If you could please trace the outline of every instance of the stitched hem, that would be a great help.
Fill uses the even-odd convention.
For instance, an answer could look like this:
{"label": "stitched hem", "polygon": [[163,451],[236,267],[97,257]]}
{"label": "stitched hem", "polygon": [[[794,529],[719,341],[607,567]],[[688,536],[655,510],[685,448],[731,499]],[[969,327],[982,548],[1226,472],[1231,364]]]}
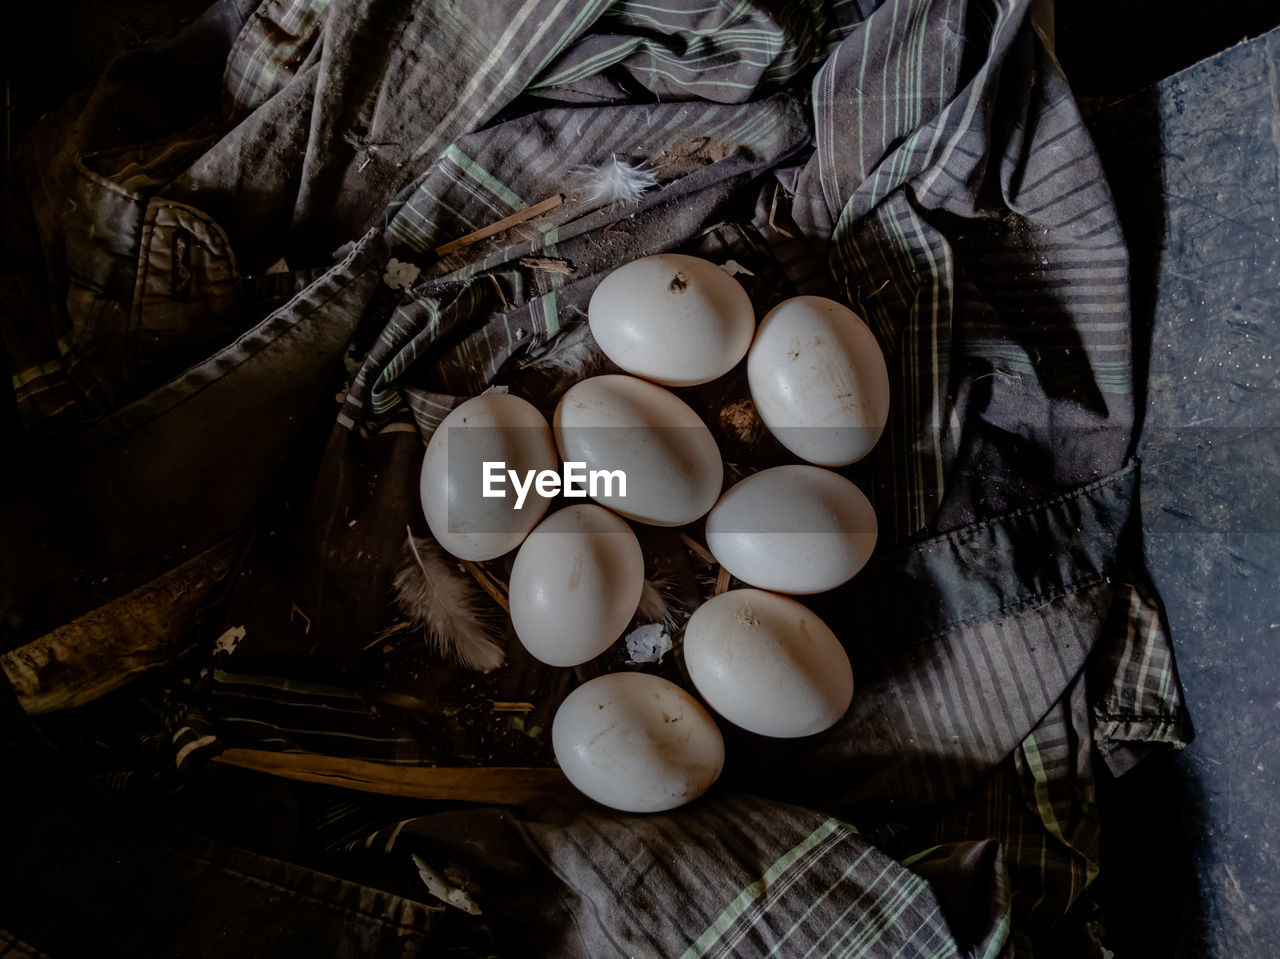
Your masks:
{"label": "stitched hem", "polygon": [[857,617],[876,624],[876,634],[892,642],[923,641],[957,627],[1055,601],[1110,581],[1139,475],[1139,462],[1133,459],[1120,470],[1067,493],[894,550],[870,564],[851,584],[850,593]]}
{"label": "stitched hem", "polygon": [[[368,257],[368,248],[379,232],[375,229],[368,232],[350,253],[323,276],[217,352],[184,371],[152,392],[117,411],[73,440],[79,450],[90,450],[136,430],[185,402],[242,365],[267,346],[295,330],[379,265],[375,257],[343,277],[343,271],[363,257]],[[201,377],[200,372],[214,368],[217,374]],[[322,287],[326,287],[321,299],[314,299]],[[228,364],[227,359],[238,354],[238,358]]]}

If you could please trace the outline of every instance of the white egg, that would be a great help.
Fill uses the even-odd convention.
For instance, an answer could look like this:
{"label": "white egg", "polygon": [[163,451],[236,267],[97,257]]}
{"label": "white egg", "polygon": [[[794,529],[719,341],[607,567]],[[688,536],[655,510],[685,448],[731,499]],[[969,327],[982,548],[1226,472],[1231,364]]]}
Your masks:
{"label": "white egg", "polygon": [[747,366],[750,394],[763,421],[777,439],[800,458],[822,466],[843,466],[862,458],[876,444],[888,419],[889,381],[884,357],[872,331],[853,311],[833,300],[815,296],[801,296],[784,301],[767,314],[759,327],[749,353]]}
{"label": "white egg", "polygon": [[566,667],[582,664],[600,654],[619,637],[636,612],[644,584],[644,559],[637,537],[622,519],[595,503],[565,507],[546,518],[526,539],[516,555],[509,583],[509,604],[512,623],[519,640],[536,659],[553,666]]}
{"label": "white egg", "polygon": [[716,442],[707,427],[687,404],[665,389],[641,379],[620,375],[604,375],[578,382],[565,393],[555,411],[553,424],[556,442],[566,462],[585,462],[587,471],[621,471],[625,478],[625,496],[616,482],[607,490],[602,480],[591,498],[628,518],[655,526],[680,526],[704,516],[718,498],[723,481],[723,465]]}
{"label": "white egg", "polygon": [[817,615],[792,598],[756,589],[738,589],[716,596],[699,607],[687,624],[684,642],[685,663],[692,681],[706,702],[729,722],[764,736],[789,738],[813,735],[830,727],[846,713],[853,696],[853,675],[850,660],[836,637]]}
{"label": "white egg", "polygon": [[457,558],[480,562],[501,556],[518,546],[543,516],[551,500],[530,488],[520,510],[516,508],[517,497],[512,482],[503,483],[503,497],[484,497],[484,462],[502,462],[522,476],[529,471],[556,470],[558,462],[554,441],[544,418],[531,403],[509,394],[490,392],[467,400],[449,413],[437,428],[427,446],[420,477],[420,495],[427,524],[438,543]]}
{"label": "white egg", "polygon": [[747,293],[737,281],[718,265],[700,258],[678,254],[664,254],[637,259],[616,270],[602,281],[591,298],[588,314],[592,335],[609,359],[628,372],[665,385],[684,386],[708,382],[731,370],[747,353],[755,328],[754,311]]}
{"label": "white egg", "polygon": [[863,567],[875,547],[878,523],[870,502],[857,486],[836,472],[811,466],[787,465],[761,471],[744,479],[728,490],[710,512],[706,527],[707,545],[719,563],[737,578],[753,586],[784,593],[809,594],[829,590],[849,580]]}
{"label": "white egg", "polygon": [[560,768],[575,787],[596,802],[625,812],[659,812],[680,806],[702,795],[717,779],[724,764],[724,746],[720,731],[707,711],[687,692],[663,678],[643,673],[616,673],[597,677],[574,690],[560,705],[552,725],[552,746]]}

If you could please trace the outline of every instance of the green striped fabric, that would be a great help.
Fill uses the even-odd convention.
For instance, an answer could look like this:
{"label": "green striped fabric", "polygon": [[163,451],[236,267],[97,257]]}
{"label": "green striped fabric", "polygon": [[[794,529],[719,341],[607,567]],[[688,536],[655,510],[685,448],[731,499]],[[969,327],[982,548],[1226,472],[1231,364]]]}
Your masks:
{"label": "green striped fabric", "polygon": [[[520,384],[519,367],[578,324],[602,273],[635,256],[692,243],[741,185],[771,169],[791,167],[757,192],[752,249],[729,241],[733,257],[758,266],[761,250],[784,275],[848,300],[867,316],[891,363],[895,401],[884,454],[868,477],[888,541],[938,531],[937,542],[1003,555],[976,517],[1021,505],[1013,524],[1032,528],[1080,565],[1046,572],[1024,600],[943,619],[942,629],[859,651],[860,692],[849,718],[828,735],[783,750],[759,743],[741,772],[745,782],[786,782],[788,793],[844,814],[843,821],[727,795],[668,816],[640,819],[584,813],[568,824],[524,823],[521,833],[551,868],[572,926],[552,928],[550,954],[804,957],[1026,955],[1084,901],[1098,866],[1091,741],[1119,756],[1142,740],[1143,715],[1162,711],[1179,731],[1183,709],[1161,631],[1140,626],[1150,609],[1106,581],[1106,559],[1090,565],[1066,546],[1092,500],[1126,479],[1040,509],[1044,487],[993,489],[968,473],[1005,453],[998,440],[1015,429],[1060,452],[1059,491],[1120,468],[1124,450],[1104,448],[1081,467],[1037,415],[1059,394],[1080,395],[1072,426],[1126,437],[1132,411],[1125,251],[1101,174],[1060,71],[1029,31],[1026,3],[899,2],[875,7],[789,5],[773,19],[747,3],[586,5],[538,23],[522,4],[502,36],[534,31],[536,45],[509,59],[487,57],[457,102],[477,128],[447,145],[418,147],[431,160],[389,205],[383,224],[391,256],[419,267],[419,280],[392,305],[345,394],[338,427],[372,437],[410,417],[425,439],[452,407],[495,382]],[[225,739],[373,758],[412,756],[389,730],[357,741],[356,730],[280,694],[257,706],[227,677],[216,684],[215,718]],[[646,164],[662,186],[626,211],[585,207],[572,200],[575,170],[615,157]],[[533,225],[440,260],[430,252],[440,244],[566,189],[572,198]],[[1108,690],[1151,690],[1121,710],[1134,726],[1105,725],[1082,677],[1107,655],[1116,657]],[[353,850],[413,848],[420,824],[399,822],[350,845]],[[966,926],[943,891],[959,877],[988,893]],[[518,76],[539,99],[494,124],[486,118]],[[573,265],[571,277],[521,269],[522,256],[555,256]],[[794,95],[767,95],[815,64],[802,112]],[[907,570],[890,559],[885,582]],[[640,90],[662,102],[630,102]]]}
{"label": "green striped fabric", "polygon": [[[1029,25],[1029,0],[521,0],[460,4],[435,0],[267,0],[245,18],[225,65],[222,107],[199,129],[138,147],[142,169],[176,168],[170,183],[129,188],[75,159],[50,180],[71,183],[43,240],[69,284],[55,293],[5,285],[1,328],[20,418],[35,432],[100,421],[119,431],[148,414],[148,395],[178,403],[234,370],[258,339],[307,309],[341,330],[354,323],[353,364],[316,479],[286,563],[263,534],[233,589],[228,622],[246,637],[197,692],[173,694],[170,735],[184,768],[225,745],[321,752],[393,763],[459,762],[457,722],[424,694],[396,713],[413,682],[445,696],[476,680],[434,660],[429,684],[397,669],[376,641],[393,616],[386,593],[407,524],[419,523],[413,477],[423,442],[456,404],[495,384],[522,393],[549,412],[565,383],[542,378],[530,363],[577,330],[600,277],[638,255],[682,248],[747,264],[759,307],[795,293],[827,292],[864,313],[889,360],[894,400],[885,440],[859,474],[879,514],[884,554],[847,590],[813,601],[852,651],[859,688],[850,714],[829,732],[792,743],[731,735],[729,783],[702,801],[670,814],[634,818],[587,807],[404,815],[351,835],[370,815],[353,800],[324,815],[332,852],[398,864],[445,854],[492,876],[481,906],[516,933],[515,951],[570,957],[854,957],[1031,956],[1050,941],[1102,955],[1082,916],[1098,866],[1094,761],[1121,773],[1149,750],[1183,744],[1190,732],[1167,635],[1147,586],[1120,570],[1117,545],[1137,480],[1124,460],[1134,415],[1126,252],[1106,184],[1061,70]],[[584,198],[578,169],[617,159],[646,166],[660,184],[630,208],[602,207]],[[441,259],[437,246],[558,193],[567,199],[545,217]],[[531,684],[540,709],[554,710],[553,680],[526,662],[500,681]],[[409,286],[369,283],[373,255],[417,275]],[[358,277],[324,268],[361,236]],[[690,397],[718,430],[719,386]],[[730,464],[750,471],[769,453],[762,443]],[[268,299],[250,295],[280,268],[286,278]],[[530,256],[562,260],[568,275],[521,263]],[[680,553],[689,594],[709,588]]]}

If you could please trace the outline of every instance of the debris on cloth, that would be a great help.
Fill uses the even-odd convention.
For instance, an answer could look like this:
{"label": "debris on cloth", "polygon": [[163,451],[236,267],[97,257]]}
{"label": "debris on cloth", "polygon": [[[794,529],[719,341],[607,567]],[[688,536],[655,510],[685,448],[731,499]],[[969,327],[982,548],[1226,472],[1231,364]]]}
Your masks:
{"label": "debris on cloth", "polygon": [[419,855],[413,854],[412,859],[429,893],[443,902],[471,915],[482,915],[481,910],[465,889],[446,880],[444,876],[437,872]]}
{"label": "debris on cloth", "polygon": [[388,262],[383,277],[383,282],[392,289],[399,290],[408,290],[418,278],[421,272],[420,268],[411,263],[392,258]]}
{"label": "debris on cloth", "polygon": [[234,653],[238,645],[246,636],[245,626],[230,627],[218,637],[214,645],[214,655],[224,655],[229,656]]}
{"label": "debris on cloth", "polygon": [[672,638],[663,623],[650,623],[636,628],[626,635],[625,641],[630,663],[636,664],[659,663],[665,654],[672,649]]}

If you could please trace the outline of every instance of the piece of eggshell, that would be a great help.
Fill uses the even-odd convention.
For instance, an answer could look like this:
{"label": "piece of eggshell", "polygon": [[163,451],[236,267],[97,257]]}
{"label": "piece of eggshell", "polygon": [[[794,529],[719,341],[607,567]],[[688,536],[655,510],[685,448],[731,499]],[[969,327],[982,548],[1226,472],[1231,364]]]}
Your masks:
{"label": "piece of eggshell", "polygon": [[680,806],[702,795],[717,779],[724,765],[724,746],[720,731],[704,707],[685,690],[663,678],[643,673],[612,673],[592,679],[571,692],[558,709],[552,725],[552,742],[556,760],[567,778],[580,791],[597,802],[617,810],[640,813],[659,812]]}
{"label": "piece of eggshell", "polygon": [[801,296],[784,301],[762,319],[746,361],[750,392],[758,413],[772,434],[797,457],[821,466],[845,466],[865,456],[879,439],[887,421],[890,398],[888,374],[883,354],[869,326],[850,309],[834,300],[816,296]]}
{"label": "piece of eggshell", "polygon": [[723,484],[723,465],[714,437],[694,411],[674,394],[650,382],[629,376],[611,374],[585,379],[566,391],[555,411],[553,421],[555,440],[565,461],[586,463],[586,471],[622,471],[626,478],[626,496],[620,495],[617,483],[608,492],[601,483],[592,498],[603,505],[634,521],[657,526],[680,526],[700,518],[714,505]]}
{"label": "piece of eggshell", "polygon": [[817,615],[792,598],[756,589],[737,589],[712,598],[697,609],[685,627],[684,660],[693,683],[709,706],[730,722],[752,732],[771,737],[790,738],[814,735],[834,725],[848,709],[853,695],[853,675],[850,660],[836,637]]}
{"label": "piece of eggshell", "polygon": [[493,559],[516,548],[543,517],[551,500],[530,489],[521,509],[515,509],[516,495],[509,480],[503,484],[504,497],[484,498],[484,461],[502,462],[523,477],[528,470],[557,470],[558,462],[553,436],[542,414],[529,402],[506,393],[488,392],[463,402],[446,416],[429,440],[420,473],[420,497],[428,525],[439,546],[460,559],[476,562]]}
{"label": "piece of eggshell", "polygon": [[553,512],[534,529],[518,550],[509,581],[509,607],[513,627],[519,640],[535,658],[552,666],[569,667],[584,663],[605,651],[622,633],[638,608],[644,582],[644,558],[636,536],[622,519],[597,504],[578,504]]}
{"label": "piece of eggshell", "polygon": [[706,544],[718,562],[734,576],[755,587],[790,594],[812,594],[832,589],[851,579],[865,564],[877,543],[877,521],[873,506],[857,486],[836,472],[808,465],[786,465],[761,471],[746,478],[725,492],[707,517]]}
{"label": "piece of eggshell", "polygon": [[724,375],[746,355],[755,330],[754,310],[745,289],[721,267],[707,260],[682,254],[661,254],[632,261],[609,274],[598,286],[589,302],[588,317],[592,334],[604,353],[618,366],[628,372],[664,385],[685,386],[703,383]]}

